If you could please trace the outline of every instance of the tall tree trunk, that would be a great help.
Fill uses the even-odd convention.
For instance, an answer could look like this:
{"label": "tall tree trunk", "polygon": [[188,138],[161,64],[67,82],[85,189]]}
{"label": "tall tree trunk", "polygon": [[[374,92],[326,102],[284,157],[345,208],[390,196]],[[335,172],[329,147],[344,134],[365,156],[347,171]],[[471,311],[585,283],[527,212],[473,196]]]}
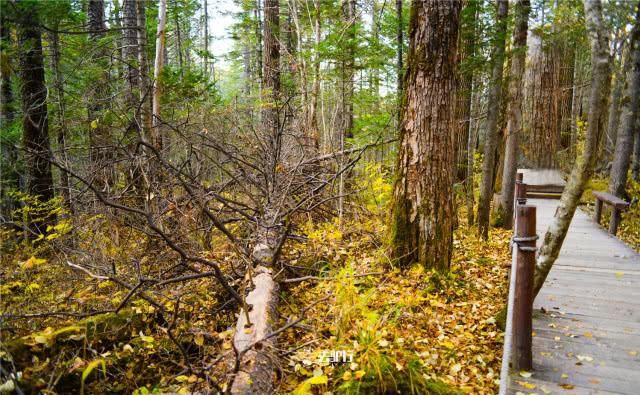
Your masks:
{"label": "tall tree trunk", "polygon": [[629,46],[629,58],[630,64],[628,70],[626,87],[622,101],[623,105],[621,110],[620,119],[609,183],[609,192],[621,198],[624,197],[627,179],[627,174],[629,169],[634,142],[634,135],[636,131],[638,117],[638,113],[640,108],[640,3],[639,5],[635,25],[631,34]]}
{"label": "tall tree trunk", "polygon": [[636,123],[636,129],[634,145],[634,156],[632,170],[632,178],[636,181],[640,181],[640,118]]}
{"label": "tall tree trunk", "polygon": [[[36,196],[42,201],[47,201],[54,197],[54,188],[51,167],[52,156],[48,131],[47,92],[43,59],[42,39],[37,11],[34,6],[21,4],[21,15],[19,27],[21,94],[23,106],[23,142],[25,150],[25,158],[27,174],[27,190],[29,194]],[[32,219],[30,226],[36,232],[44,232],[44,227],[49,221],[38,219]]]}
{"label": "tall tree trunk", "polygon": [[519,0],[515,9],[515,25],[513,35],[513,55],[509,80],[509,94],[508,111],[507,130],[501,199],[501,206],[500,211],[505,229],[511,229],[512,223],[515,182],[519,150],[519,137],[522,132],[522,93],[523,87],[522,78],[525,68],[528,23],[530,4],[530,0]]}
{"label": "tall tree trunk", "polygon": [[392,256],[403,268],[416,261],[426,267],[446,271],[449,267],[452,250],[454,208],[453,187],[454,180],[455,113],[457,74],[457,50],[461,5],[460,1],[414,0],[412,4],[410,31],[410,44],[402,116],[396,180],[394,187],[391,240]]}
{"label": "tall tree trunk", "polygon": [[208,19],[209,21],[208,12],[208,4],[207,0],[203,0],[203,19],[204,33],[203,54],[204,52],[203,59],[203,71],[206,77],[208,75],[209,69],[208,65],[209,49],[209,42]]}
{"label": "tall tree trunk", "polygon": [[[60,151],[59,160],[65,168],[68,168],[69,162],[67,155],[66,139],[67,131],[64,98],[64,89],[62,73],[60,69],[60,55],[59,36],[58,32],[51,32],[51,63],[54,74],[54,85],[56,94],[58,114],[57,136],[58,150]],[[71,200],[69,178],[67,171],[61,171],[60,176],[60,190],[65,205],[72,214],[73,210]]]}
{"label": "tall tree trunk", "polygon": [[320,137],[318,117],[318,103],[320,98],[321,78],[320,70],[321,62],[320,50],[321,34],[321,15],[320,0],[314,0],[314,47],[313,72],[314,76],[313,85],[313,90],[309,104],[310,118],[309,123],[316,150],[319,150],[320,144]]}
{"label": "tall tree trunk", "polygon": [[610,77],[609,64],[610,60],[609,51],[608,35],[602,17],[602,6],[600,0],[592,0],[584,3],[587,29],[591,47],[592,80],[589,101],[588,123],[584,148],[581,157],[573,168],[557,209],[554,218],[545,235],[537,258],[534,282],[534,295],[538,294],[560,251],[579,201],[590,178],[597,156],[597,149],[602,136],[604,116]]}
{"label": "tall tree trunk", "polygon": [[162,138],[160,131],[161,118],[160,113],[160,105],[162,90],[160,77],[164,63],[163,59],[164,55],[165,41],[166,9],[166,0],[160,0],[156,38],[156,48],[154,70],[153,95],[152,114],[153,123],[152,126],[152,144],[159,149],[163,147]]}
{"label": "tall tree trunk", "polygon": [[[5,128],[12,124],[15,119],[15,110],[14,95],[11,83],[11,60],[7,55],[12,45],[9,22],[3,18],[0,22],[0,49],[0,127]],[[2,180],[0,180],[0,214],[10,219],[10,215],[15,208],[15,200],[8,195],[8,192],[14,189],[18,189],[20,184],[20,176],[15,167],[19,154],[13,142],[2,142],[0,145],[0,164],[2,167]]]}
{"label": "tall tree trunk", "polygon": [[[620,118],[621,114],[620,110],[621,104],[621,98],[625,83],[625,78],[628,72],[628,64],[630,60],[624,54],[624,41],[620,40],[619,48],[614,48],[613,77],[613,88],[610,97],[604,146],[602,163],[605,167],[613,157],[616,147],[616,140],[619,128]],[[630,56],[630,52],[626,52],[628,56]],[[618,51],[619,56],[615,56]],[[613,39],[617,41],[618,38]],[[614,60],[617,57],[617,61]]]}
{"label": "tall tree trunk", "polygon": [[[106,70],[103,74],[103,80],[96,83],[91,90],[87,108],[88,120],[90,127],[90,158],[96,185],[100,190],[107,191],[113,186],[114,175],[112,145],[112,136],[108,127],[103,126],[102,117],[108,96],[108,88],[109,74]],[[91,0],[87,6],[88,18],[89,39],[93,42],[96,49],[93,53],[92,62],[102,68],[106,68],[105,62],[109,55],[107,51],[101,50],[98,41],[105,36],[106,26],[103,0]]]}
{"label": "tall tree trunk", "polygon": [[[125,63],[125,98],[128,104],[133,108],[137,108],[137,97],[136,93],[139,86],[139,69],[138,71],[139,61],[138,30],[137,7],[137,0],[123,0],[123,55]],[[137,124],[134,126],[137,128]]]}
{"label": "tall tree trunk", "polygon": [[486,240],[488,236],[490,213],[490,207],[492,198],[496,152],[499,134],[498,123],[502,100],[502,82],[508,9],[508,0],[497,0],[497,23],[493,46],[491,86],[487,100],[489,104],[487,118],[486,135],[484,147],[484,153],[478,210],[478,224],[481,237]]}
{"label": "tall tree trunk", "polygon": [[397,117],[398,127],[400,127],[402,109],[403,87],[403,45],[404,41],[403,6],[403,0],[396,0],[396,16],[398,21],[396,37],[396,51],[397,55],[396,66],[397,96],[398,100]]}
{"label": "tall tree trunk", "polygon": [[152,130],[153,125],[152,116],[152,99],[153,93],[151,88],[151,84],[149,70],[146,21],[145,1],[137,1],[138,49],[140,72],[139,70],[140,82],[140,92],[139,96],[140,104],[140,117],[143,134],[147,140],[153,144],[155,143]]}
{"label": "tall tree trunk", "polygon": [[457,181],[464,181],[466,189],[468,186],[468,178],[473,176],[472,172],[469,172],[467,166],[467,149],[471,124],[470,119],[473,79],[474,75],[472,68],[468,66],[469,60],[475,56],[476,38],[476,26],[477,16],[480,4],[478,0],[473,0],[466,3],[462,12],[459,42],[459,62],[461,71],[460,74],[458,92],[458,102],[456,110],[458,114],[458,122],[459,130],[457,134],[456,149],[456,177]]}
{"label": "tall tree trunk", "polygon": [[346,41],[343,47],[341,77],[342,81],[341,86],[341,132],[342,134],[341,141],[353,137],[353,106],[354,84],[356,32],[356,4],[355,0],[343,0],[341,5],[343,21],[346,30],[344,36]]}

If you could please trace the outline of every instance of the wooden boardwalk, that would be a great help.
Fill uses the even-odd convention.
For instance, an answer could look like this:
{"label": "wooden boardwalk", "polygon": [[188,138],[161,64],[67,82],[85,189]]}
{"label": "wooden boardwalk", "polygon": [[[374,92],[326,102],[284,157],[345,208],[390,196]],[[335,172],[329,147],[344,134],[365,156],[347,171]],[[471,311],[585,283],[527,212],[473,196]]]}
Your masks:
{"label": "wooden boardwalk", "polygon": [[[600,227],[583,211],[577,210],[560,255],[534,303],[533,328],[533,371],[531,377],[526,378],[515,372],[511,375],[507,394],[617,394],[640,395],[640,255],[618,239],[607,233],[607,229]],[[537,233],[542,239],[558,204],[558,200],[530,199],[527,203],[537,206]]]}

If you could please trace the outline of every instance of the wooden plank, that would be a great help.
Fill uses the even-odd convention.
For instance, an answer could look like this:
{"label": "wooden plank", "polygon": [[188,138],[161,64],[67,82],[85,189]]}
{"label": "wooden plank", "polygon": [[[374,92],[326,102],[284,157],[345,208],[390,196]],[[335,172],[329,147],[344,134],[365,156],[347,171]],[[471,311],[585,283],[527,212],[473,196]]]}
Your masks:
{"label": "wooden plank", "polygon": [[[547,393],[539,388],[542,387],[554,394],[640,394],[640,278],[640,255],[594,222],[584,211],[577,210],[559,257],[534,303],[533,328],[533,377],[525,379],[514,373],[511,378],[508,393]],[[527,203],[538,207],[537,233],[542,237],[553,219],[557,203],[552,201],[540,199],[530,199]],[[532,389],[518,385],[517,380],[534,384],[538,388]],[[573,384],[573,389],[564,389],[558,383]],[[543,305],[547,313],[539,312]],[[583,356],[583,361],[578,360],[577,355]]]}

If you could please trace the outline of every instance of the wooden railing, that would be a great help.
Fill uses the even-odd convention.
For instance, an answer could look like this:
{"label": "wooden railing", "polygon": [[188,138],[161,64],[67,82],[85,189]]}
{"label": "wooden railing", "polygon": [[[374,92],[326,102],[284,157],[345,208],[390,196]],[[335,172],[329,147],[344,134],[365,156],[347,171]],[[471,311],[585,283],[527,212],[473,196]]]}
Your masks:
{"label": "wooden railing", "polygon": [[536,253],[536,206],[527,205],[527,186],[523,181],[522,173],[518,173],[516,178],[514,202],[514,234],[512,242],[512,261],[510,277],[509,296],[501,373],[500,394],[506,394],[508,384],[509,366],[516,371],[527,371],[532,369],[532,321],[534,276]]}

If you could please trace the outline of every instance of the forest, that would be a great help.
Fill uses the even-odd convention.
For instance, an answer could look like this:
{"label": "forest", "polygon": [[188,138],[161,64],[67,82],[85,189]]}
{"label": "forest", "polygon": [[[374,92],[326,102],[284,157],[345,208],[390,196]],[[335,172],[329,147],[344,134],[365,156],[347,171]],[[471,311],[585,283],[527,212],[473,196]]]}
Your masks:
{"label": "forest", "polygon": [[[560,178],[548,219],[538,207],[538,236],[531,296],[544,293],[574,236],[587,251],[595,239],[576,235],[574,217],[600,215],[612,224],[607,240],[621,247],[629,269],[592,269],[640,292],[640,19],[640,1],[632,0],[0,0],[0,393],[31,394],[281,394],[504,394],[504,351],[510,338],[512,255],[517,253],[518,172],[550,172]],[[515,370],[517,395],[569,393],[583,378],[558,369],[558,382],[546,387],[535,381],[536,352],[533,372]],[[620,336],[635,334],[621,353],[639,368],[640,333],[625,329]],[[533,340],[545,334],[534,323],[553,303],[534,312]],[[593,358],[581,353],[572,365],[588,365]],[[607,233],[606,224],[590,223],[593,232]],[[601,380],[584,376],[585,387]],[[601,336],[594,329],[581,339]]]}

